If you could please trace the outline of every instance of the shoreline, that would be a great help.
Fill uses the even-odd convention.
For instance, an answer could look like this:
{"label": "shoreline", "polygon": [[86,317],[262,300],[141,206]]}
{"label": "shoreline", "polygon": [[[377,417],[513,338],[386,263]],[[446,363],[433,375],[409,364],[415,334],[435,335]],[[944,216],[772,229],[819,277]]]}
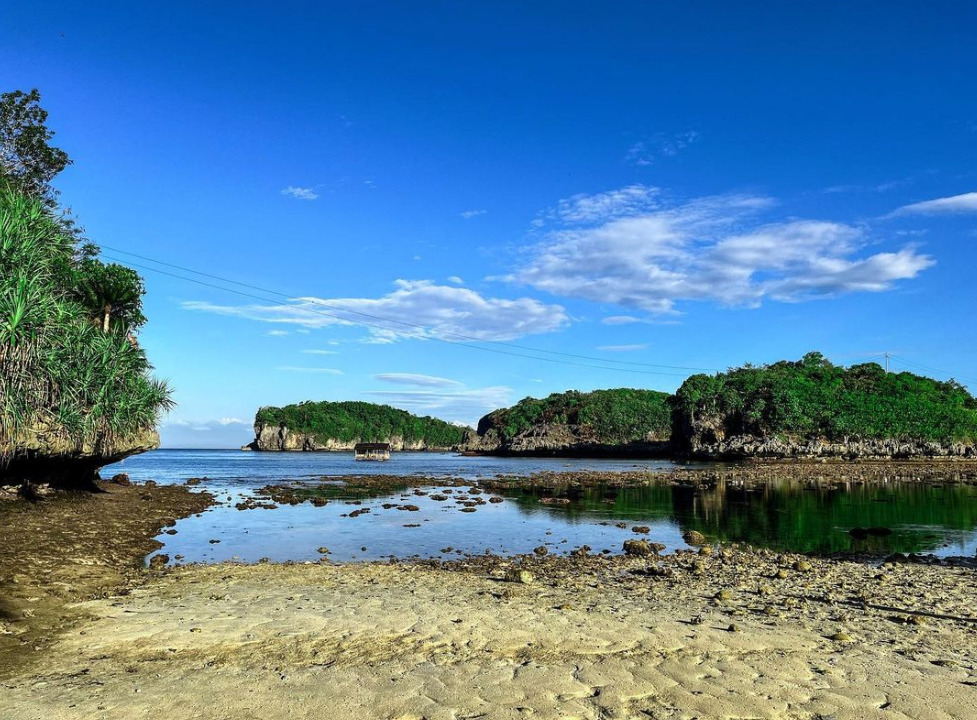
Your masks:
{"label": "shoreline", "polygon": [[[0,587],[13,590],[21,618],[4,614],[0,647],[0,674],[10,718],[253,717],[507,718],[750,717],[789,720],[804,718],[971,718],[977,681],[977,559],[889,562],[877,557],[812,557],[735,545],[715,545],[663,555],[471,556],[448,560],[242,564],[228,563],[146,568],[141,559],[159,544],[152,538],[177,518],[204,511],[214,500],[209,494],[152,484],[105,487],[106,493],[1,507]],[[815,464],[809,474],[839,482],[885,482],[888,476],[927,477],[933,466],[886,463],[852,481],[853,467]],[[655,473],[656,481],[725,482],[744,467]],[[612,473],[556,473],[522,479],[523,484],[605,480]],[[773,480],[785,467],[778,462],[749,475],[755,483]],[[357,480],[430,483],[420,477],[368,476]],[[620,482],[648,482],[648,473],[622,474]],[[977,462],[951,480],[972,483]]]}

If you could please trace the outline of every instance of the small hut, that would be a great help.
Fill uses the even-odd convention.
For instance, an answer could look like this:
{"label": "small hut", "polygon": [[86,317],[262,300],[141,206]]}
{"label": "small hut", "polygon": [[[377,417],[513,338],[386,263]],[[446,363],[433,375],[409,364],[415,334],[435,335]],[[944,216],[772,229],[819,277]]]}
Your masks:
{"label": "small hut", "polygon": [[357,461],[361,460],[386,461],[390,459],[390,443],[359,443],[354,446],[354,457]]}

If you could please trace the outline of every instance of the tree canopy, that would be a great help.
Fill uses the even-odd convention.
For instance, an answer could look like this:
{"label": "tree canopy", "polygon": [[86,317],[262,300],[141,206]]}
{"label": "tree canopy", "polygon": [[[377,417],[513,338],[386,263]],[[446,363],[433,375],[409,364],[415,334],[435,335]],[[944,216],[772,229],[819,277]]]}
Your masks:
{"label": "tree canopy", "polygon": [[309,401],[280,407],[265,406],[259,409],[254,422],[276,425],[285,425],[290,431],[310,434],[322,443],[331,440],[346,442],[356,441],[371,442],[381,442],[393,437],[401,437],[407,443],[423,442],[430,447],[449,447],[459,444],[462,440],[465,428],[428,416],[418,416],[390,406],[357,401],[335,402],[318,402]]}
{"label": "tree canopy", "polygon": [[797,362],[783,361],[761,367],[745,366],[714,375],[695,375],[687,379],[676,393],[672,402],[678,429],[684,434],[706,425],[720,429],[726,436],[745,435],[760,437],[781,435],[832,440],[885,438],[939,442],[977,441],[977,400],[961,385],[953,381],[944,382],[906,372],[888,373],[875,362],[844,367],[832,364],[819,353],[809,353]]}

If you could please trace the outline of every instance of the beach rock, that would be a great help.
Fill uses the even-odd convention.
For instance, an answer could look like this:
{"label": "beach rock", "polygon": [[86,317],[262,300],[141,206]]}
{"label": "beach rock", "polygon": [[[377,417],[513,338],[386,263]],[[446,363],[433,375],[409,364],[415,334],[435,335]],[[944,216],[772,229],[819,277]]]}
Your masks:
{"label": "beach rock", "polygon": [[508,582],[520,584],[532,584],[535,580],[534,575],[530,572],[517,567],[511,567],[506,570],[505,579]]}
{"label": "beach rock", "polygon": [[687,530],[682,535],[683,539],[688,545],[697,546],[704,545],[707,541],[704,535],[697,531],[693,530]]}
{"label": "beach rock", "polygon": [[163,554],[159,554],[152,557],[149,562],[149,567],[154,570],[158,570],[166,566],[170,559],[169,555]]}
{"label": "beach rock", "polygon": [[623,544],[623,551],[626,555],[635,556],[649,556],[653,554],[653,552],[648,542],[644,540],[626,540]]}
{"label": "beach rock", "polygon": [[109,481],[110,483],[122,486],[131,486],[132,483],[130,477],[127,473],[119,473],[111,477]]}
{"label": "beach rock", "polygon": [[539,546],[534,548],[533,552],[538,556],[545,556],[549,553],[548,549],[544,546]]}
{"label": "beach rock", "polygon": [[647,534],[650,532],[650,528],[647,526],[635,526],[631,528],[632,532],[639,534]]}

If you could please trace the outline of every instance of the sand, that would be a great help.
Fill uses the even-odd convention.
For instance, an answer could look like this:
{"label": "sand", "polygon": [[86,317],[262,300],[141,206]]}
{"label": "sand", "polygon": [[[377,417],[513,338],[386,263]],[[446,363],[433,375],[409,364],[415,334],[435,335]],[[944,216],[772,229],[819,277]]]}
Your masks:
{"label": "sand", "polygon": [[[803,596],[805,586],[827,585],[845,591],[874,580],[879,570],[863,564],[815,561],[810,571],[791,571],[779,590],[766,594],[749,583],[789,557],[737,552],[663,562],[672,577],[651,577],[627,572],[660,565],[658,560],[525,561],[537,577],[530,585],[504,582],[504,560],[448,569],[414,565],[223,565],[182,568],[154,577],[127,596],[84,603],[84,614],[99,618],[68,634],[26,675],[7,679],[1,696],[5,718],[429,718],[885,718],[977,718],[977,627],[967,614],[977,593],[973,569],[900,565],[886,568],[900,587],[910,577],[931,592],[921,625],[904,624],[907,615],[867,605],[851,606],[843,594],[831,603],[815,592],[778,610],[787,599]],[[705,574],[681,569],[693,562],[705,563]],[[716,601],[712,596],[725,587],[732,597]],[[891,599],[905,611],[908,596]]]}

